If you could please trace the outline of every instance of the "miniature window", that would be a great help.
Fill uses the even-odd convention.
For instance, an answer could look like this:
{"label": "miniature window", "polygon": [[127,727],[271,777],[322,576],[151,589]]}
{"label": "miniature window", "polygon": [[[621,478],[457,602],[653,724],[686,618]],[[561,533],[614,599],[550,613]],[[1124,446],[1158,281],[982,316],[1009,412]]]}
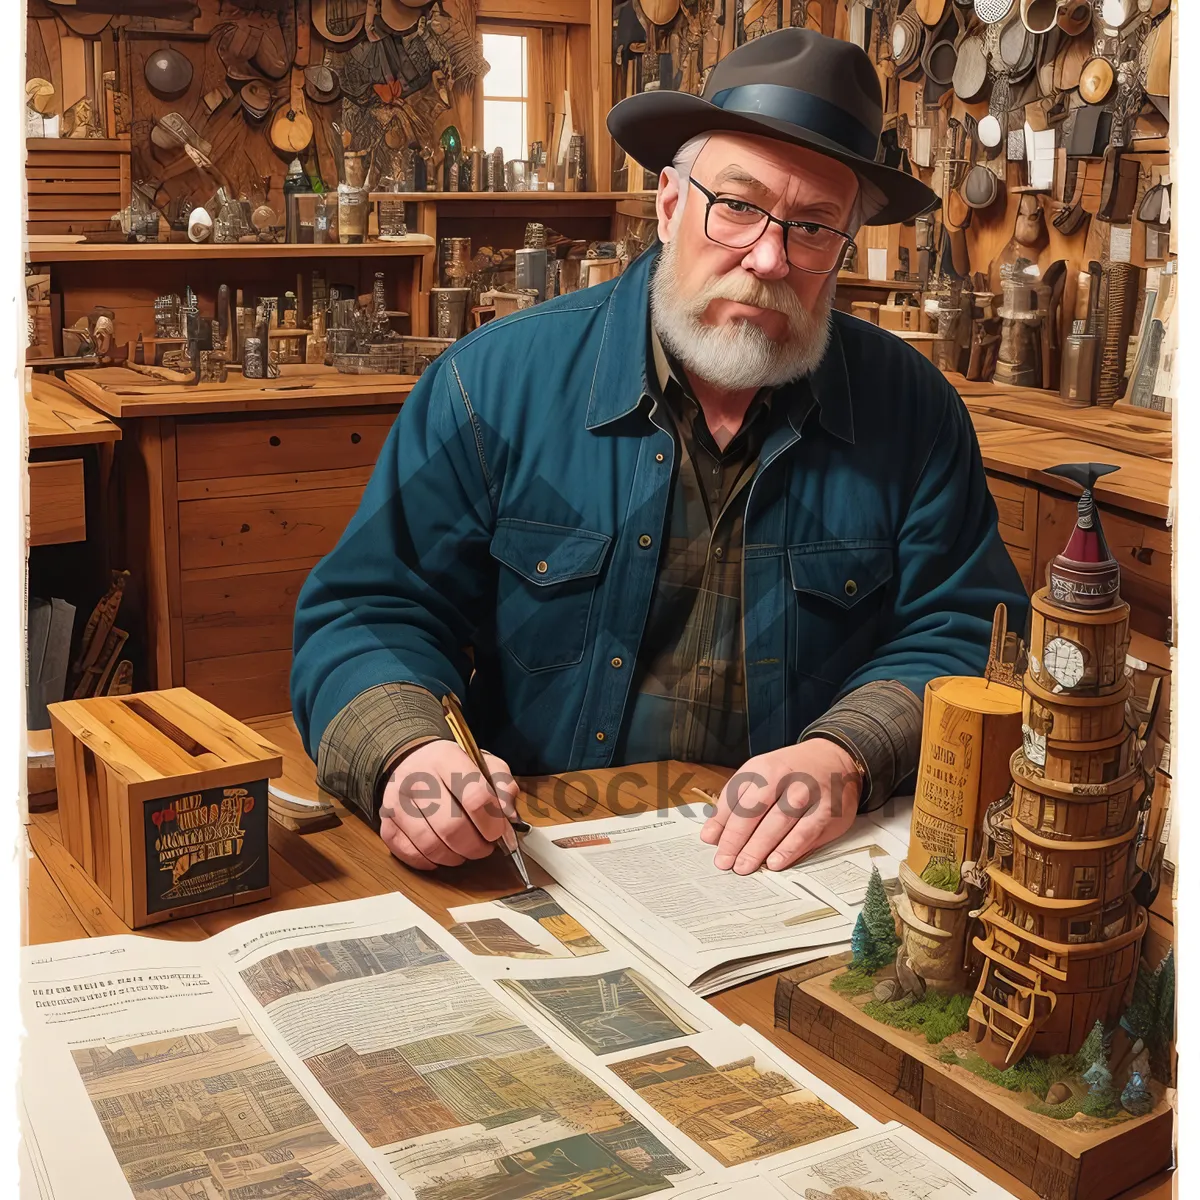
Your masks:
{"label": "miniature window", "polygon": [[1055,799],[1051,797],[1045,797],[1043,805],[1042,826],[1045,829],[1053,829],[1055,825],[1057,812]]}
{"label": "miniature window", "polygon": [[525,158],[528,151],[528,116],[529,94],[527,55],[527,37],[523,34],[482,32],[483,56],[491,68],[482,80],[483,146],[489,153],[498,146],[502,148],[505,161]]}
{"label": "miniature window", "polygon": [[1107,808],[1107,824],[1109,828],[1115,828],[1122,823],[1124,816],[1126,797],[1122,792],[1109,797]]}
{"label": "miniature window", "polygon": [[1092,923],[1090,919],[1071,921],[1068,928],[1068,942],[1074,943],[1088,941],[1092,933]]}
{"label": "miniature window", "polygon": [[1097,868],[1092,866],[1076,867],[1073,874],[1073,896],[1078,899],[1095,897],[1098,875]]}

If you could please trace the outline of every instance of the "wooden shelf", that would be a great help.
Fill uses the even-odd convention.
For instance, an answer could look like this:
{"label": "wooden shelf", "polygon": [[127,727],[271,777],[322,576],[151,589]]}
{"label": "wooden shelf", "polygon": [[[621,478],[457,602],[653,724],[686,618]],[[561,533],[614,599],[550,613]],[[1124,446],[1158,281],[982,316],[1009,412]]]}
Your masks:
{"label": "wooden shelf", "polygon": [[839,285],[845,285],[849,287],[877,289],[883,291],[897,291],[912,292],[921,290],[920,283],[908,281],[884,280],[878,280],[872,279],[865,275],[854,273],[840,272],[837,277]]}
{"label": "wooden shelf", "polygon": [[653,199],[656,193],[649,191],[621,192],[571,192],[556,190],[552,191],[506,191],[502,192],[482,191],[452,192],[370,193],[371,200],[386,199],[407,202],[458,202],[465,201],[534,202],[577,202],[614,201],[636,199]]}
{"label": "wooden shelf", "polygon": [[80,151],[129,153],[131,149],[131,142],[129,137],[110,139],[76,138],[41,138],[31,137],[26,139],[27,150],[52,151]]}
{"label": "wooden shelf", "polygon": [[27,249],[27,260],[40,263],[93,262],[121,262],[271,259],[418,257],[433,251],[435,244],[433,238],[420,234],[411,234],[402,242],[372,242],[356,245],[328,244],[201,243],[81,243],[58,242],[30,243]]}

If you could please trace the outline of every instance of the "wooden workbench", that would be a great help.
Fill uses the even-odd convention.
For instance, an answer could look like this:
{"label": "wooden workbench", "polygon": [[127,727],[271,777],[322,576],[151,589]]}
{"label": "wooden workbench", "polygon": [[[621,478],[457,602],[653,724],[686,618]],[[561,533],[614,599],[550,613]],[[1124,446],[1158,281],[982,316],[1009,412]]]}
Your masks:
{"label": "wooden workbench", "polygon": [[414,379],[395,375],[347,375],[322,367],[284,367],[278,380],[247,380],[232,372],[226,383],[191,386],[160,382],[123,367],[67,372],[66,386],[124,429],[117,471],[123,527],[113,562],[133,571],[122,616],[145,634],[143,662],[134,664],[138,690],[185,685],[239,718],[288,710],[293,616],[297,594],[310,569],[333,545],[354,512],[383,443]]}
{"label": "wooden workbench", "polygon": [[1103,478],[1094,490],[1105,534],[1122,571],[1122,595],[1131,605],[1131,627],[1158,642],[1169,642],[1172,607],[1172,423],[1162,415],[1126,408],[1078,408],[1065,405],[1053,393],[968,381],[954,374],[947,378],[963,397],[976,431],[990,487],[999,509],[1000,533],[1029,591],[1043,585],[1047,563],[1064,548],[1075,520],[1078,488],[1044,469],[1064,462],[1103,461],[1121,469]]}
{"label": "wooden workbench", "polygon": [[[264,913],[400,891],[444,925],[449,925],[448,907],[510,894],[516,883],[507,860],[496,858],[426,875],[409,871],[395,861],[371,829],[339,806],[339,826],[303,836],[271,823],[273,895],[270,900],[168,923],[147,931],[150,936],[182,940],[199,940],[233,924]],[[673,762],[525,780],[521,814],[536,825],[652,809],[675,797],[687,801],[686,787],[719,788],[730,772]],[[710,1002],[733,1021],[748,1024],[880,1120],[899,1120],[952,1152],[1024,1200],[1033,1200],[1034,1193],[878,1086],[866,1082],[774,1024],[775,976],[771,975],[713,996]],[[32,815],[28,833],[34,854],[30,861],[27,941],[31,944],[128,932],[62,846],[57,811]],[[312,771],[288,717],[252,722],[285,751],[285,790],[313,788]],[[1127,1193],[1128,1200],[1168,1200],[1171,1179],[1166,1174]],[[535,883],[547,883],[547,877],[531,862]],[[647,782],[634,782],[639,773]]]}

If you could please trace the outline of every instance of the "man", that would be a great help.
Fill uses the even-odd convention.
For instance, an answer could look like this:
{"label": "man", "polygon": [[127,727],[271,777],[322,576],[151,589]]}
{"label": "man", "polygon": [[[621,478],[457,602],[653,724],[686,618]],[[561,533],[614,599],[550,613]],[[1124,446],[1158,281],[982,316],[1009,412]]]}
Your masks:
{"label": "man", "polygon": [[[1017,627],[1027,600],[999,536],[974,434],[962,402],[935,368],[896,337],[829,309],[841,255],[859,224],[902,221],[937,202],[920,181],[874,162],[883,113],[874,69],[859,48],[803,30],[784,30],[740,47],[714,68],[704,98],[660,91],[626,99],[609,114],[609,130],[634,159],[660,171],[657,205],[659,241],[612,283],[572,294],[484,327],[442,355],[416,385],[384,448],[359,510],[335,549],[314,569],[298,601],[292,686],[296,719],[325,785],[374,819],[395,856],[421,870],[489,855],[516,797],[510,776],[673,758],[739,767],[701,833],[722,869],[780,869],[849,828],[861,804],[879,805],[915,769],[926,681],[983,669],[994,605],[1005,602]],[[438,702],[447,692],[463,698],[478,742],[495,752],[496,797],[450,740]]]}

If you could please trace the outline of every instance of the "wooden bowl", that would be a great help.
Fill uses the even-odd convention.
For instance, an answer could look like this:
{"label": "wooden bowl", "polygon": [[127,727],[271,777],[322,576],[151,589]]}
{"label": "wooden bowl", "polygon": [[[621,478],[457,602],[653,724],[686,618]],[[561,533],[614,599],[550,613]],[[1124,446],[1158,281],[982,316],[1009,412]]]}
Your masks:
{"label": "wooden bowl", "polygon": [[1094,55],[1084,66],[1080,74],[1078,88],[1081,98],[1090,104],[1102,104],[1111,93],[1115,80],[1115,74],[1111,63],[1107,59]]}

